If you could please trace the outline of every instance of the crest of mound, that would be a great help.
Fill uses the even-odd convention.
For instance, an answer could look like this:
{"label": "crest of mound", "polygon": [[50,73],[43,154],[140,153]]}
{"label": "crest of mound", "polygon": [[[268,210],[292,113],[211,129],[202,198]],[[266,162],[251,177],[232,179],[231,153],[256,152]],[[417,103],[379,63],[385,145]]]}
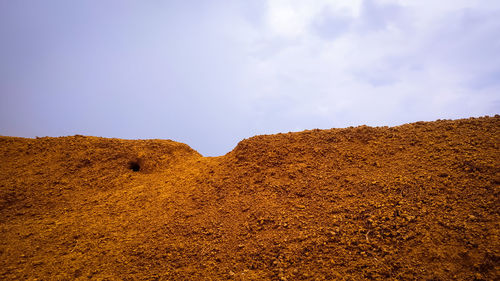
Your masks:
{"label": "crest of mound", "polygon": [[240,141],[234,149],[226,155],[228,161],[240,165],[253,164],[257,163],[261,166],[276,166],[301,163],[315,163],[329,161],[343,162],[363,159],[366,160],[371,157],[383,159],[388,156],[411,152],[418,153],[439,153],[439,149],[435,148],[436,144],[450,145],[461,142],[463,137],[476,138],[478,128],[484,129],[485,134],[498,129],[499,115],[492,118],[488,117],[473,118],[454,120],[441,120],[430,122],[418,122],[392,127],[376,127],[362,126],[339,129],[329,129],[323,130],[317,129],[298,132],[281,133],[272,135],[259,135]]}
{"label": "crest of mound", "polygon": [[[77,135],[66,137],[47,137],[32,139],[8,137],[0,137],[0,153],[4,159],[4,164],[13,170],[3,169],[6,173],[13,173],[25,170],[25,176],[31,177],[77,179],[85,178],[93,181],[99,179],[107,179],[136,172],[141,173],[151,173],[179,165],[190,159],[200,157],[200,154],[185,144],[169,140],[129,140],[94,137]],[[8,166],[6,162],[11,162]]]}
{"label": "crest of mound", "polygon": [[381,137],[387,131],[387,127],[381,128],[376,128],[365,126],[342,129],[331,129],[323,130],[317,129],[298,132],[281,133],[273,135],[261,135],[242,140],[228,156],[239,163],[257,161],[263,163],[271,164],[279,162],[295,162],[305,160],[312,157],[325,156],[338,153],[337,148],[344,145],[351,146],[365,145]]}

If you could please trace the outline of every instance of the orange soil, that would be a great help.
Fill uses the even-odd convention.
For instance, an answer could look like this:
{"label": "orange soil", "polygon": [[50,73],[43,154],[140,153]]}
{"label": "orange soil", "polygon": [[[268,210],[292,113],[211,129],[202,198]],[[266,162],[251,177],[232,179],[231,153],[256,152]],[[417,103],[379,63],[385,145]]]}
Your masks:
{"label": "orange soil", "polygon": [[123,140],[81,136],[31,139],[0,137],[0,279],[13,280],[340,280],[389,279],[406,280],[500,280],[499,204],[500,178],[500,115],[451,121],[421,122],[395,127],[360,127],[258,136],[241,141],[234,150],[222,157],[204,157],[186,145],[167,140]]}

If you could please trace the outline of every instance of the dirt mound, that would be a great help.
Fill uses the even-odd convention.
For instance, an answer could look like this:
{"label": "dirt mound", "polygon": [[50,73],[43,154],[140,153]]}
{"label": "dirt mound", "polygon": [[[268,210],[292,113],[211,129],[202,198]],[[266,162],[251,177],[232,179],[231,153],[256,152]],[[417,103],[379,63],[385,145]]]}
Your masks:
{"label": "dirt mound", "polygon": [[76,279],[129,280],[372,280],[382,279],[413,280],[494,280],[500,278],[499,202],[500,166],[500,116],[415,123],[396,127],[361,127],[258,136],[241,141],[234,150],[222,157],[203,157],[186,145],[166,140],[124,140],[77,136],[72,137],[29,139],[0,137],[0,278],[10,280],[72,280]]}

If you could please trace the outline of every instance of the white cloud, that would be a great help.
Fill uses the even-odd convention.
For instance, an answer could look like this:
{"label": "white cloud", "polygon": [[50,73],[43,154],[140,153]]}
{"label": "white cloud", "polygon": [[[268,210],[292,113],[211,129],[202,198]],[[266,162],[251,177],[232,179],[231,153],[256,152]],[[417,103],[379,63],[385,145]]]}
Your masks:
{"label": "white cloud", "polygon": [[[496,56],[494,48],[489,48],[485,54],[471,53],[485,42],[476,42],[478,34],[486,32],[490,37],[498,25],[491,27],[486,18],[480,18],[477,27],[471,27],[466,34],[454,33],[453,27],[464,22],[464,13],[492,12],[491,7],[483,7],[481,1],[406,1],[388,0],[358,1],[275,1],[269,0],[268,5],[267,29],[257,30],[254,43],[259,46],[260,55],[253,58],[247,69],[249,76],[258,81],[253,87],[255,103],[262,103],[280,98],[294,101],[289,110],[291,115],[297,114],[297,118],[311,116],[323,116],[329,120],[340,114],[346,114],[346,120],[351,120],[358,114],[360,123],[390,123],[394,120],[430,119],[449,116],[466,115],[495,110],[484,103],[495,99],[497,86],[482,90],[483,106],[476,102],[468,110],[456,105],[473,100],[474,90],[464,88],[464,80],[468,79],[468,70],[463,63]],[[335,17],[347,17],[351,21],[347,31],[334,38],[324,38],[311,30],[316,19],[325,15]],[[379,12],[378,17],[385,19],[383,27],[374,29],[366,28],[369,23],[367,17]],[[480,75],[488,69],[499,69],[498,61],[488,64],[474,64],[476,74]],[[397,119],[402,112],[408,114],[407,118]],[[447,37],[446,41],[439,42],[439,37]],[[458,47],[460,51],[452,51]]]}
{"label": "white cloud", "polygon": [[267,21],[272,32],[279,36],[289,37],[293,38],[306,35],[309,31],[310,26],[326,9],[340,17],[358,17],[361,9],[362,0],[319,0],[313,1],[291,0],[268,0]]}

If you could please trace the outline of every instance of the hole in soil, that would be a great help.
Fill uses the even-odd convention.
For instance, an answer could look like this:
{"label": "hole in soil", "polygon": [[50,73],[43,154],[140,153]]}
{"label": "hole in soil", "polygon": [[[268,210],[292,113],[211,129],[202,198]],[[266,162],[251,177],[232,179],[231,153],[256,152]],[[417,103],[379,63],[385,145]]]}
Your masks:
{"label": "hole in soil", "polygon": [[135,172],[136,172],[140,171],[141,167],[140,168],[140,163],[137,161],[133,161],[129,162],[129,169]]}

